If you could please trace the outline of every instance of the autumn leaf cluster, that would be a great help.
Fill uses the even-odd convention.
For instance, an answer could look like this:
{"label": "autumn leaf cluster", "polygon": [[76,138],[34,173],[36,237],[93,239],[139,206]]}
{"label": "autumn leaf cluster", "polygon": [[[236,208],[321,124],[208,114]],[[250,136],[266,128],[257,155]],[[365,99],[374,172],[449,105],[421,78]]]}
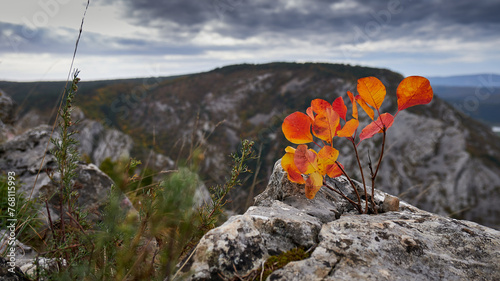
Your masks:
{"label": "autumn leaf cluster", "polygon": [[[312,200],[323,185],[326,176],[333,178],[343,175],[347,176],[343,166],[337,160],[340,152],[334,148],[333,141],[336,136],[346,138],[352,142],[359,162],[356,147],[362,141],[370,138],[379,133],[385,133],[392,126],[394,119],[400,111],[412,106],[429,103],[433,97],[433,92],[429,82],[426,78],[418,76],[412,76],[404,79],[397,88],[398,111],[394,114],[379,112],[386,95],[386,89],[382,82],[375,77],[368,77],[359,79],[357,85],[358,95],[354,96],[351,92],[347,91],[352,107],[350,119],[347,115],[347,107],[342,97],[338,97],[331,103],[322,99],[315,99],[311,101],[311,106],[307,108],[306,113],[295,112],[286,117],[282,125],[282,130],[288,141],[299,145],[295,148],[290,146],[285,149],[286,154],[282,158],[281,165],[288,175],[290,181],[305,185],[305,195]],[[357,133],[359,125],[358,105],[373,121],[363,128],[358,137]],[[312,143],[312,147],[307,147],[308,143]]]}

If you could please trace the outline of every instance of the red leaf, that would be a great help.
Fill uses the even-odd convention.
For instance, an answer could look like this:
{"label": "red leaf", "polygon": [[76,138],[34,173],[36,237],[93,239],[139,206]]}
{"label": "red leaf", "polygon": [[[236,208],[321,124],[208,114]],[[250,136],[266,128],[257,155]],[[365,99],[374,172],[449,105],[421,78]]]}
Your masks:
{"label": "red leaf", "polygon": [[291,142],[297,144],[302,144],[312,142],[313,138],[311,132],[311,121],[310,117],[303,113],[299,112],[295,112],[286,117],[282,125],[282,130],[286,138]]}
{"label": "red leaf", "polygon": [[399,85],[397,89],[398,105],[398,111],[402,110],[415,105],[424,104],[428,104],[432,100],[433,96],[433,91],[431,86],[429,80],[423,77],[417,76],[411,76],[404,79]]}
{"label": "red leaf", "polygon": [[359,137],[360,137],[360,141],[373,137],[375,134],[383,132],[383,129],[385,126],[386,130],[390,127],[391,127],[394,121],[394,116],[388,113],[383,113],[385,114],[381,114],[377,120],[372,122],[365,127],[362,131]]}
{"label": "red leaf", "polygon": [[312,107],[308,107],[306,111],[307,115],[310,117],[311,121],[312,122],[313,122],[315,117],[313,112]]}
{"label": "red leaf", "polygon": [[309,174],[316,171],[318,169],[317,165],[316,152],[310,149],[308,149],[306,145],[303,144],[298,146],[295,152],[294,157],[294,161],[295,165],[299,171],[303,174]]}
{"label": "red leaf", "polygon": [[336,98],[332,104],[332,106],[333,110],[337,112],[341,119],[346,120],[347,108],[344,102],[342,97],[338,97],[337,100]]}
{"label": "red leaf", "polygon": [[[344,169],[343,165],[339,163],[338,162],[328,167],[327,175],[332,178],[338,177],[342,175],[343,175],[342,170],[337,166],[339,165]],[[338,163],[338,165],[337,164]]]}
{"label": "red leaf", "polygon": [[315,99],[311,101],[311,106],[314,112],[315,112],[318,114],[324,113],[326,109],[327,108],[331,108],[331,104],[325,100],[321,99]]}

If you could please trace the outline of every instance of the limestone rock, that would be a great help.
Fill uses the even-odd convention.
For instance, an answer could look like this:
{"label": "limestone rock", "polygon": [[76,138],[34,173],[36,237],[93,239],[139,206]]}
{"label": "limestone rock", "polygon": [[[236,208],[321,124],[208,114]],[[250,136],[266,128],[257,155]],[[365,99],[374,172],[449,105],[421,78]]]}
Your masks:
{"label": "limestone rock", "polygon": [[8,263],[9,261],[3,257],[0,257],[0,280],[7,280],[26,281],[30,281],[21,270],[18,266],[14,267],[14,272],[10,272],[9,269],[11,269],[10,265]]}
{"label": "limestone rock", "polygon": [[0,121],[6,124],[12,125],[16,120],[15,109],[16,111],[16,104],[6,93],[1,90],[0,91]]}
{"label": "limestone rock", "polygon": [[84,113],[79,109],[74,110],[73,118],[76,120],[80,120],[75,129],[79,132],[78,138],[79,142],[79,150],[81,154],[89,156],[93,163],[99,166],[106,158],[110,158],[113,162],[124,158],[128,158],[133,145],[133,142],[131,137],[115,129],[107,129],[99,122],[94,120],[86,119]]}
{"label": "limestone rock", "polygon": [[[57,193],[58,189],[50,178],[48,173],[52,173],[52,176],[56,181],[59,176],[57,172],[57,164],[54,157],[49,151],[54,147],[50,142],[51,126],[43,125],[26,132],[5,143],[0,144],[0,171],[13,171],[19,178],[20,184],[18,187],[18,192],[22,192],[26,198],[32,198],[47,197]],[[113,181],[93,164],[86,164],[80,163],[76,169],[75,186],[78,193],[78,205],[91,211],[89,218],[93,221],[98,220],[99,209],[103,207]],[[49,204],[53,221],[58,218],[55,206],[58,204],[57,196],[52,196]],[[132,207],[130,202],[125,196],[123,199],[123,207],[128,208]],[[55,138],[58,133],[54,133]]]}
{"label": "limestone rock", "polygon": [[13,124],[16,118],[15,113],[16,104],[7,94],[0,89],[0,143],[8,140],[13,138],[15,131]]}
{"label": "limestone rock", "polygon": [[[221,226],[208,232],[200,241],[192,257],[182,270],[182,278],[189,280],[222,280],[259,274],[264,263],[269,257],[298,247],[308,250],[311,254],[309,258],[292,262],[272,273],[266,280],[498,280],[500,276],[500,232],[468,221],[461,221],[426,212],[400,201],[398,211],[391,211],[374,215],[360,215],[345,199],[323,187],[313,200],[306,199],[302,186],[289,182],[278,160],[275,166],[267,189],[256,198],[255,206],[250,207],[245,214],[232,217]],[[343,177],[327,181],[329,185],[335,185],[350,198],[354,195]],[[383,200],[391,197],[376,190],[375,201],[381,211],[384,207]]]}

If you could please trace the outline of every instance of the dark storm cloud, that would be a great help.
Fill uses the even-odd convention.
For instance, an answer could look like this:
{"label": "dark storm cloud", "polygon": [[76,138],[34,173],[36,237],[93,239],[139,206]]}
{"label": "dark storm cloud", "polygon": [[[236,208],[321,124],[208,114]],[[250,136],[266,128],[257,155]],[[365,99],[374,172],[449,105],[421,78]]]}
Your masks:
{"label": "dark storm cloud", "polygon": [[[79,51],[84,54],[143,55],[193,55],[205,53],[210,50],[236,50],[243,51],[247,48],[265,48],[271,46],[287,46],[290,39],[326,47],[334,47],[344,44],[353,45],[384,40],[394,40],[417,39],[426,41],[440,39],[445,40],[453,38],[459,41],[477,42],[496,39],[500,34],[500,1],[439,0],[425,1],[406,1],[400,0],[370,1],[282,0],[171,0],[167,1],[149,0],[97,0],[92,3],[97,6],[107,4],[125,8],[122,18],[130,23],[151,29],[156,38],[136,39],[112,37],[84,31]],[[46,28],[31,29],[25,26],[0,22],[0,52],[55,53],[67,52],[74,48],[75,31],[59,29],[57,33]],[[265,45],[257,46],[233,46],[210,40],[215,35],[224,38],[244,39],[259,38]],[[203,42],[193,40],[205,32],[211,35],[203,37]]]}
{"label": "dark storm cloud", "polygon": [[[405,1],[401,0],[373,1],[335,1],[305,0],[301,1],[285,0],[270,1],[266,0],[212,0],[208,1],[186,0],[159,1],[155,0],[123,0],[127,7],[126,17],[138,24],[163,29],[165,36],[171,36],[176,32],[184,34],[185,38],[195,36],[206,25],[213,24],[213,30],[221,35],[236,38],[246,38],[266,32],[284,34],[294,37],[310,38],[311,36],[325,34],[348,34],[357,28],[367,33],[378,28],[385,28],[392,33],[381,33],[379,38],[389,38],[409,34],[422,35],[421,28],[427,26],[433,28],[435,32],[442,32],[441,36],[461,36],[453,33],[458,29],[478,31],[472,36],[497,36],[500,31],[500,1],[439,0],[429,1]],[[348,37],[336,38],[337,42],[349,42]],[[432,37],[432,30],[427,33],[427,37]]]}

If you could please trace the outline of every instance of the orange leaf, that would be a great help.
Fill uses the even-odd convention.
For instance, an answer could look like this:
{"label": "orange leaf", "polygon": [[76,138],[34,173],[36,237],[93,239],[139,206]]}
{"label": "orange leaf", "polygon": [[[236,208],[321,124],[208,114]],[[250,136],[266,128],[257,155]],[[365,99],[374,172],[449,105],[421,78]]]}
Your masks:
{"label": "orange leaf", "polygon": [[316,153],[315,151],[311,149],[307,149],[307,145],[302,144],[297,147],[297,148],[294,155],[294,161],[295,165],[299,171],[303,174],[309,174],[314,172],[318,170],[317,164],[317,160]]}
{"label": "orange leaf", "polygon": [[354,96],[353,95],[350,91],[347,91],[347,93],[351,102],[352,106],[352,117],[356,119],[358,119],[358,112],[357,107]]}
{"label": "orange leaf", "polygon": [[[295,182],[301,184],[305,184],[305,181],[302,176],[300,172],[295,165],[294,161],[294,157],[295,149],[288,147],[285,149],[288,152],[282,157],[281,164],[282,168],[287,172],[287,176],[290,181]],[[289,148],[293,149],[292,150],[291,152],[288,148]]]}
{"label": "orange leaf", "polygon": [[374,119],[374,113],[373,109],[369,107],[360,95],[357,95],[355,98],[356,100],[363,109],[372,120]]}
{"label": "orange leaf", "polygon": [[307,180],[306,181],[305,190],[305,194],[308,199],[314,199],[316,194],[320,189],[323,185],[323,176],[316,172],[311,174],[310,174]]}
{"label": "orange leaf", "polygon": [[291,142],[297,144],[302,144],[312,142],[313,138],[311,132],[311,121],[310,117],[303,113],[299,112],[295,112],[286,117],[282,125],[282,130],[286,138]]}
{"label": "orange leaf", "polygon": [[332,106],[333,110],[339,114],[340,118],[343,118],[341,119],[346,120],[347,108],[344,102],[342,97],[337,97],[332,104]]}
{"label": "orange leaf", "polygon": [[362,131],[359,137],[360,137],[360,141],[373,137],[376,134],[382,132],[385,126],[386,130],[390,127],[391,127],[394,121],[394,116],[388,113],[385,113],[380,115],[378,119],[367,125]]}
{"label": "orange leaf", "polygon": [[357,89],[359,94],[367,104],[377,109],[379,109],[384,100],[386,93],[386,89],[380,80],[375,77],[367,77],[358,79]]}
{"label": "orange leaf", "polygon": [[[332,178],[338,177],[342,175],[343,175],[342,170],[345,167],[341,164],[339,163],[334,163],[334,164],[328,167],[328,170],[327,175]],[[339,165],[343,168],[341,170],[338,165]]]}
{"label": "orange leaf", "polygon": [[312,129],[315,136],[321,139],[330,143],[335,135],[339,121],[339,116],[331,107],[327,107],[324,112],[318,114],[315,118]]}
{"label": "orange leaf", "polygon": [[327,173],[328,167],[334,164],[337,159],[339,155],[339,151],[337,149],[333,148],[330,146],[325,146],[318,152],[317,156],[318,160],[318,172],[322,175],[328,174]]}
{"label": "orange leaf", "polygon": [[352,120],[347,121],[343,128],[341,130],[337,131],[337,136],[342,137],[352,137],[354,133],[359,125],[359,121],[355,119],[350,119]]}
{"label": "orange leaf", "polygon": [[411,76],[404,79],[399,85],[397,89],[398,107],[398,111],[402,110],[415,105],[424,104],[428,104],[432,100],[433,96],[433,91],[431,86],[429,80],[423,77],[419,76]]}
{"label": "orange leaf", "polygon": [[311,122],[313,122],[315,117],[314,118],[314,114],[312,108],[313,107],[308,107],[306,111],[307,115],[311,118]]}
{"label": "orange leaf", "polygon": [[314,112],[315,112],[318,114],[325,112],[326,108],[331,108],[331,104],[325,100],[321,99],[315,99],[311,101],[311,106]]}

